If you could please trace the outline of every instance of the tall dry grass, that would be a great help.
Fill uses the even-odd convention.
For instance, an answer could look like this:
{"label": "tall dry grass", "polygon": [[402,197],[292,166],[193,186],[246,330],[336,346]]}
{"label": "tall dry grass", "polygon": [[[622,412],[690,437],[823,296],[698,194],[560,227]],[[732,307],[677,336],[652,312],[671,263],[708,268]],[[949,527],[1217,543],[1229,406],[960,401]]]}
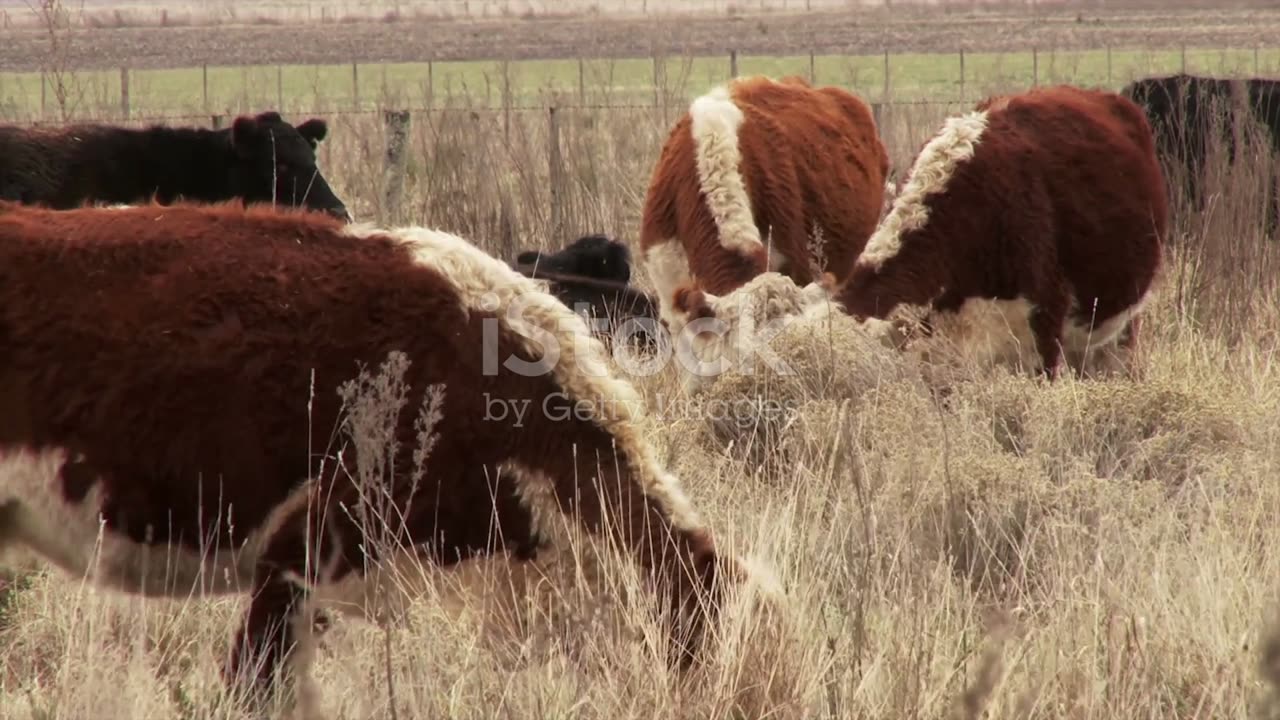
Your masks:
{"label": "tall dry grass", "polygon": [[[490,642],[492,588],[460,610],[431,590],[386,629],[340,619],[324,640],[315,671],[330,718],[504,718],[1280,718],[1280,607],[1276,603],[1280,562],[1280,370],[1277,366],[1277,244],[1263,239],[1257,198],[1268,156],[1255,146],[1236,169],[1214,166],[1208,210],[1177,215],[1179,232],[1144,329],[1143,379],[1064,380],[1049,385],[996,368],[964,368],[941,395],[914,360],[857,340],[842,323],[795,326],[775,345],[799,374],[722,378],[705,396],[685,397],[670,370],[637,380],[651,406],[646,432],[728,546],[772,565],[788,593],[782,618],[737,607],[727,617],[728,639],[693,685],[682,687],[662,668],[658,631],[633,572],[580,543],[558,559],[512,642]],[[222,691],[216,668],[244,599],[158,601],[100,591],[18,558],[0,607],[0,716],[8,718],[244,718]],[[646,109],[565,113],[561,127],[563,227],[554,227],[545,115],[513,114],[507,142],[500,115],[464,109],[414,118],[403,215],[390,220],[448,228],[507,258],[517,246],[556,246],[588,230],[632,240],[649,170],[674,115]],[[375,117],[337,117],[323,152],[324,167],[338,192],[365,218],[382,215],[382,125]],[[887,114],[883,131],[900,168],[937,124],[940,113],[903,107]]]}

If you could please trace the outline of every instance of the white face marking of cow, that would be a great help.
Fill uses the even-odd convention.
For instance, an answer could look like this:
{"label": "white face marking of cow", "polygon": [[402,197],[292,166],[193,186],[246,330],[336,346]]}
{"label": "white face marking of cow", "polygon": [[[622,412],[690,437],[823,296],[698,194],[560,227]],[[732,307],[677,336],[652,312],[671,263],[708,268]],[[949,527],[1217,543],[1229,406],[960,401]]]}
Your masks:
{"label": "white face marking of cow", "polygon": [[666,323],[673,333],[678,331],[678,324],[682,318],[673,310],[672,301],[676,289],[690,282],[691,277],[687,255],[681,243],[673,238],[649,247],[643,254],[640,259],[653,285],[659,301],[659,318]]}
{"label": "white face marking of cow", "polygon": [[788,277],[774,272],[766,272],[722,297],[703,293],[706,309],[690,308],[689,315],[681,317],[681,331],[674,339],[678,360],[682,363],[681,376],[685,389],[694,392],[711,384],[719,374],[729,371],[745,372],[764,364],[775,372],[791,371],[770,349],[769,340],[795,318],[834,311],[835,307],[824,288],[814,282],[802,288]]}

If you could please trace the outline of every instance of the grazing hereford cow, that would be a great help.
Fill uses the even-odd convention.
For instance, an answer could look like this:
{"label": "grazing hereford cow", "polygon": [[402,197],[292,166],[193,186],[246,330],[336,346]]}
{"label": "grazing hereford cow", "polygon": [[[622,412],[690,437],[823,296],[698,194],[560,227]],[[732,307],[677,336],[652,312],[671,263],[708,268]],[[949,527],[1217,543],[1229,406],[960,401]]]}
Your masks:
{"label": "grazing hereford cow", "polygon": [[[727,582],[748,579],[746,567],[719,552],[677,480],[663,469],[639,429],[641,397],[629,383],[608,373],[602,349],[579,317],[511,268],[455,236],[425,229],[377,230],[314,214],[228,205],[54,211],[3,203],[0,217],[0,540],[27,544],[67,570],[121,590],[179,597],[191,592],[253,592],[228,669],[229,676],[269,688],[286,657],[304,665],[310,600],[361,579],[365,561],[387,560],[355,509],[371,496],[391,503],[380,525],[428,565],[448,567],[500,553],[518,562],[538,557],[567,513],[591,533],[607,532],[656,575],[681,667],[693,661]],[[402,404],[415,411],[392,417],[386,438],[354,438],[350,446],[330,440],[352,417],[335,387],[399,352],[406,363]],[[387,468],[377,490],[359,484],[351,472],[369,466]],[[494,405],[535,412],[493,412]]]}
{"label": "grazing hereford cow", "polygon": [[250,203],[269,203],[305,207],[350,220],[345,204],[336,197],[317,167],[315,150],[328,131],[325,121],[314,118],[294,127],[272,111],[237,118],[229,129],[213,130],[201,128],[153,126],[142,129],[95,124],[82,124],[50,129],[0,126],[0,199],[65,210],[87,204],[137,204],[153,200],[166,205],[179,200],[208,203],[237,199]]}
{"label": "grazing hereford cow", "polygon": [[[1203,209],[1206,199],[1204,172],[1207,158],[1215,144],[1224,147],[1229,163],[1235,162],[1247,122],[1260,122],[1272,153],[1280,152],[1280,81],[1267,79],[1221,79],[1180,73],[1172,75],[1135,80],[1124,87],[1121,92],[1143,108],[1154,131],[1158,153],[1170,176],[1180,176],[1183,191],[1193,207]],[[1267,233],[1274,233],[1280,220],[1280,194],[1277,187],[1280,173],[1273,172],[1267,179]]]}
{"label": "grazing hereford cow", "polygon": [[559,252],[552,253],[533,250],[521,252],[512,266],[527,277],[547,281],[550,292],[566,305],[588,318],[603,323],[606,336],[611,338],[619,331],[648,345],[655,341],[654,328],[657,322],[657,312],[653,298],[630,285],[630,253],[626,245],[599,235],[587,235],[576,240]]}
{"label": "grazing hereford cow", "polygon": [[824,279],[846,311],[858,317],[884,318],[899,305],[930,306],[933,312],[955,313],[973,302],[994,301],[1000,318],[1029,326],[1043,371],[1056,376],[1064,348],[1070,359],[1113,342],[1133,319],[1127,344],[1136,341],[1136,317],[1146,301],[1160,263],[1167,221],[1166,194],[1149,124],[1135,103],[1115,93],[1060,86],[989,99],[972,112],[948,119],[918,155],[890,213],[879,225],[847,281]]}
{"label": "grazing hereford cow", "polygon": [[880,218],[889,160],[868,106],[852,94],[835,87],[814,88],[802,79],[754,77],[736,80],[695,100],[671,131],[654,170],[644,206],[640,242],[641,260],[657,290],[661,314],[675,333],[685,322],[672,305],[677,290],[692,288],[715,294],[725,294],[765,271],[777,271],[804,286],[826,271],[843,280]]}

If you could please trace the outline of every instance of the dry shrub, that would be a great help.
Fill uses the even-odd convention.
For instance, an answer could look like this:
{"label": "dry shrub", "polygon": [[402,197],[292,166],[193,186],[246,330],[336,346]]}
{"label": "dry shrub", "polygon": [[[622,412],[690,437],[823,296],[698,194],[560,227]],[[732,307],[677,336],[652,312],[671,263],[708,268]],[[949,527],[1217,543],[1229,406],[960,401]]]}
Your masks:
{"label": "dry shrub", "polygon": [[[754,316],[761,325],[801,311],[805,314],[785,319],[785,325],[766,341],[748,344],[755,356],[749,364],[736,363],[694,398],[692,412],[706,419],[704,430],[715,445],[754,462],[788,462],[788,445],[803,448],[810,424],[797,420],[816,402],[825,411],[831,399],[845,401],[856,411],[863,406],[862,398],[885,384],[921,382],[919,374],[911,359],[886,346],[883,339],[849,316],[821,306],[804,311],[801,305],[784,303],[784,310],[756,308]],[[779,298],[752,298],[755,304],[778,305]],[[734,307],[738,313],[746,308]]]}
{"label": "dry shrub", "polygon": [[1011,377],[985,387],[985,399],[993,412],[989,422],[995,438],[1006,451],[1037,460],[1043,468],[1057,476],[1079,469],[1102,478],[1122,477],[1142,481],[1155,481],[1173,488],[1203,469],[1205,463],[1239,449],[1254,409],[1249,403],[1225,397],[1220,390],[1195,385],[1169,378],[1153,378],[1141,384],[1120,380],[1045,383]]}

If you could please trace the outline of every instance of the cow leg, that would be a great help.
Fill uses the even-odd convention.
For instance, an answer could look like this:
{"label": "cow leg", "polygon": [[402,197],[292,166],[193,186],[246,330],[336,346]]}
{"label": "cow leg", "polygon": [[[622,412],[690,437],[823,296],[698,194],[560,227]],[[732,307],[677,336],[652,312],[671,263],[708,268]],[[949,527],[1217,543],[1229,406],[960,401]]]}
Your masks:
{"label": "cow leg", "polygon": [[1059,287],[1036,305],[1029,319],[1030,327],[1043,365],[1037,374],[1047,377],[1050,381],[1058,378],[1063,356],[1063,328],[1069,306],[1068,294]]}
{"label": "cow leg", "polygon": [[1131,377],[1136,377],[1140,366],[1140,354],[1141,350],[1140,337],[1142,322],[1142,317],[1139,313],[1130,317],[1127,330],[1118,341],[1118,345],[1125,355],[1124,359]]}

